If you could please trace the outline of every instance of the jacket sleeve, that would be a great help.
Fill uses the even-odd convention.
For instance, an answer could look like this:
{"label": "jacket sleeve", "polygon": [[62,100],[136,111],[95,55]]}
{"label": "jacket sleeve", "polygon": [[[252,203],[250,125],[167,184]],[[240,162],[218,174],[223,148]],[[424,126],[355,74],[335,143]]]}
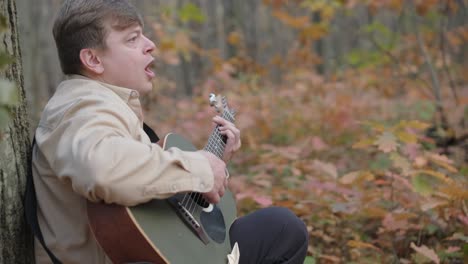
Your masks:
{"label": "jacket sleeve", "polygon": [[53,171],[61,181],[70,183],[74,191],[84,196],[91,201],[101,201],[129,206],[135,205],[156,198],[166,198],[178,192],[188,191],[201,192],[209,192],[213,187],[213,174],[207,159],[198,152],[181,151],[175,147],[165,151],[158,144],[143,143],[133,138],[131,131],[136,129],[139,124],[133,116],[118,104],[94,99],[80,101],[67,110],[59,124],[54,128],[50,129],[42,136],[37,136],[38,144],[47,157]]}

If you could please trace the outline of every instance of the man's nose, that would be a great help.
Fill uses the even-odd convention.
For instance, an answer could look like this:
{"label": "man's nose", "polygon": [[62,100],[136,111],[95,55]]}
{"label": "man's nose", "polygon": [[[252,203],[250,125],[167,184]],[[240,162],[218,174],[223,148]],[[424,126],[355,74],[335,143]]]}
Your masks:
{"label": "man's nose", "polygon": [[153,41],[152,41],[148,38],[145,36],[144,36],[146,44],[145,47],[145,53],[150,53],[154,51],[156,47],[156,46]]}

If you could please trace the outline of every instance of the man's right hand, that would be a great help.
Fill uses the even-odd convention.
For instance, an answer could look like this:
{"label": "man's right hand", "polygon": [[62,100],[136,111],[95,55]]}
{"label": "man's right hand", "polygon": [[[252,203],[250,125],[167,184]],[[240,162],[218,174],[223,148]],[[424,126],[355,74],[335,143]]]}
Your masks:
{"label": "man's right hand", "polygon": [[212,153],[202,150],[201,153],[203,155],[207,158],[209,162],[214,175],[214,184],[212,190],[203,194],[206,200],[211,203],[215,204],[219,202],[224,193],[228,183],[226,175],[226,166],[225,162],[220,159]]}

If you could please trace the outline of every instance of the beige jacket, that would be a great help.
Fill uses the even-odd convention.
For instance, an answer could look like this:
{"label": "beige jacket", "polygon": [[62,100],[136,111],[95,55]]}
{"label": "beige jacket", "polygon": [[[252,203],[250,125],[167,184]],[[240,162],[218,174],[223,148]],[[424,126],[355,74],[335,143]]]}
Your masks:
{"label": "beige jacket", "polygon": [[[127,206],[135,205],[156,198],[165,198],[177,192],[187,191],[206,192],[213,188],[213,174],[207,160],[199,152],[186,152],[175,148],[165,151],[157,144],[152,144],[142,128],[143,118],[138,92],[128,89],[102,83],[79,76],[70,76],[67,80],[61,83],[45,108],[35,135],[37,144],[33,150],[33,177],[37,195],[39,223],[47,246],[63,263],[106,263],[110,262],[95,240],[88,226],[86,208],[86,199],[97,202],[115,203]],[[52,263],[41,246],[36,240],[36,263]]]}

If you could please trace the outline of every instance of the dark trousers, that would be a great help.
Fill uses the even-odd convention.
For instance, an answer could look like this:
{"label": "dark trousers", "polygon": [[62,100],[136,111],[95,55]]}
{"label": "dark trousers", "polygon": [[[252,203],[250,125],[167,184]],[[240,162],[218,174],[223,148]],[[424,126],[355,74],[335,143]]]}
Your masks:
{"label": "dark trousers", "polygon": [[308,244],[308,233],[304,222],[302,221],[288,209],[280,207],[272,207],[259,210],[238,219],[234,222],[230,229],[230,240],[232,247],[236,241],[239,247],[240,255],[240,264],[303,264],[307,252]]}

